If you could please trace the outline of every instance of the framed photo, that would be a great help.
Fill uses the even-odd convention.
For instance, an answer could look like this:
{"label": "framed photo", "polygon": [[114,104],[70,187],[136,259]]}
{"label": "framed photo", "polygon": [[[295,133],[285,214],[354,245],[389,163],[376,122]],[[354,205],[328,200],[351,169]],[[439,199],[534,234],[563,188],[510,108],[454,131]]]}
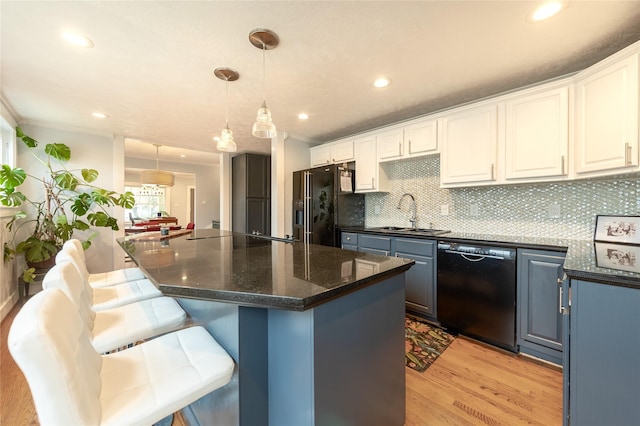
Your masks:
{"label": "framed photo", "polygon": [[640,216],[614,216],[598,215],[596,218],[594,241],[602,241],[618,243],[633,244],[640,244]]}
{"label": "framed photo", "polygon": [[606,268],[626,271],[640,273],[640,246],[595,242],[596,266]]}

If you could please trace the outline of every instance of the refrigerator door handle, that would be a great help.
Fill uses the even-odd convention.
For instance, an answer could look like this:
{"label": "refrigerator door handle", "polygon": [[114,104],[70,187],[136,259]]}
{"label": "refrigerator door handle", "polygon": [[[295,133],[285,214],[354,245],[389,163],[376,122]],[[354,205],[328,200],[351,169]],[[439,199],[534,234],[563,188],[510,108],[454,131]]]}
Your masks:
{"label": "refrigerator door handle", "polygon": [[310,218],[310,209],[311,187],[310,189],[311,172],[305,170],[304,177],[305,177],[304,182],[304,235],[303,240],[305,243],[309,243],[309,235],[311,231]]}

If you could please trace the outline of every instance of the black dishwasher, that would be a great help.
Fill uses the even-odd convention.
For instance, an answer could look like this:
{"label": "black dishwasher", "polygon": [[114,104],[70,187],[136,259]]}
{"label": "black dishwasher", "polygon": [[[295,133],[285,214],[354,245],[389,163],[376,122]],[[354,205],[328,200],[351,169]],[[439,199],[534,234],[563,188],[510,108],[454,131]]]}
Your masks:
{"label": "black dishwasher", "polygon": [[438,241],[437,265],[437,316],[439,321],[446,328],[516,353],[516,250],[512,248],[473,244]]}

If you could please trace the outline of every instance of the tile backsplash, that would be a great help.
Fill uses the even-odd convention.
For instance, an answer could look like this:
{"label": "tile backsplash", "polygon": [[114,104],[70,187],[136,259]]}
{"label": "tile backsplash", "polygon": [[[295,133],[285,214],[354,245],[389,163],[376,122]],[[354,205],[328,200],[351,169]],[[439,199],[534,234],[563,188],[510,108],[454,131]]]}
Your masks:
{"label": "tile backsplash", "polygon": [[[410,226],[411,202],[409,198],[404,198],[401,211],[397,208],[401,195],[406,192],[416,196],[418,227],[427,228],[431,223],[434,228],[469,233],[576,239],[592,239],[597,214],[625,215],[640,215],[640,177],[609,178],[605,180],[584,180],[568,182],[525,184],[447,189],[440,188],[440,165],[439,156],[428,156],[385,164],[390,183],[390,192],[366,194],[366,226]],[[442,206],[448,206],[448,215],[442,215]]]}

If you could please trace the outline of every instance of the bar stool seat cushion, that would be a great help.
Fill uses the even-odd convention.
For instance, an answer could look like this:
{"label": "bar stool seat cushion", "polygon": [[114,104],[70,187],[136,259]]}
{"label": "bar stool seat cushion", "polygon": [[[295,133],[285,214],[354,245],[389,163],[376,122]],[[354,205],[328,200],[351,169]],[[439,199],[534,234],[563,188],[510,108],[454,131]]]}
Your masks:
{"label": "bar stool seat cushion", "polygon": [[72,303],[59,288],[43,290],[29,299],[16,316],[8,335],[8,347],[12,356],[24,374],[30,387],[40,424],[63,425],[128,425],[153,424],[230,381],[234,368],[233,360],[203,327],[192,327],[168,334],[119,352],[101,356],[92,346],[87,328]]}
{"label": "bar stool seat cushion", "polygon": [[94,288],[91,308],[96,312],[136,302],[161,296],[162,294],[151,281],[146,279],[142,280],[138,280],[103,288]]}
{"label": "bar stool seat cushion", "polygon": [[131,281],[145,279],[147,278],[140,268],[128,268],[99,273],[90,273],[86,266],[86,259],[82,243],[77,239],[70,239],[63,244],[62,251],[65,251],[72,259],[68,258],[67,261],[73,261],[80,272],[92,287],[98,288],[102,287],[106,287]]}
{"label": "bar stool seat cushion", "polygon": [[103,381],[100,398],[102,410],[102,424],[118,426],[125,424],[151,424],[190,404],[196,400],[229,382],[232,376],[234,367],[233,361],[226,352],[203,327],[198,326],[185,329],[159,337],[129,349],[104,356],[101,376]]}
{"label": "bar stool seat cushion", "polygon": [[106,287],[123,283],[130,281],[145,279],[147,278],[140,268],[129,268],[121,269],[100,273],[91,273],[88,277],[88,281],[91,286],[95,288],[99,288]]}
{"label": "bar stool seat cushion", "polygon": [[94,348],[101,353],[108,352],[138,341],[156,336],[182,327],[186,319],[186,313],[174,299],[165,296],[145,300],[97,312],[93,311],[90,306],[90,296],[87,292],[94,291],[85,284],[80,274],[71,263],[61,263],[56,265],[47,272],[42,283],[43,289],[60,288],[75,305],[79,314],[90,332]]}
{"label": "bar stool seat cushion", "polygon": [[158,297],[102,311],[96,313],[92,331],[93,337],[92,341],[95,349],[101,353],[107,352],[141,340],[172,331],[184,325],[186,318],[186,313],[172,297]]}

